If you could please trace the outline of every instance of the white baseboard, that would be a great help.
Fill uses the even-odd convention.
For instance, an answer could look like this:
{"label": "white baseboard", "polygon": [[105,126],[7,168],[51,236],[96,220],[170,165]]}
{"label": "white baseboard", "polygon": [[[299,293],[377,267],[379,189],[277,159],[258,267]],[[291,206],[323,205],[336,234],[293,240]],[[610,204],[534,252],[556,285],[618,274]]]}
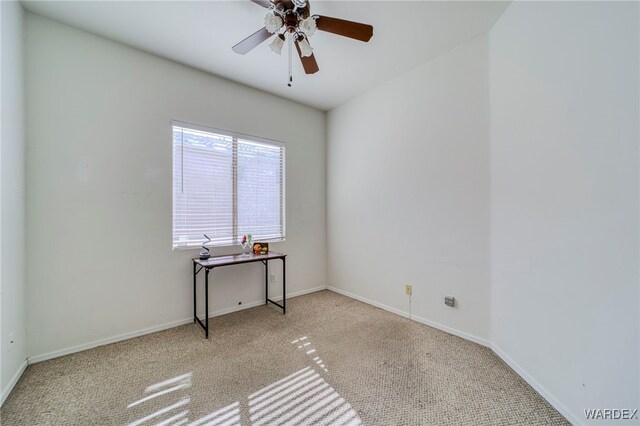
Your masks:
{"label": "white baseboard", "polygon": [[405,312],[395,308],[390,307],[372,300],[355,294],[332,286],[327,285],[326,289],[334,292],[368,304],[382,309],[404,317],[409,318],[409,314]]}
{"label": "white baseboard", "polygon": [[[188,318],[182,319],[163,324],[150,327],[106,338],[75,346],[38,355],[30,356],[27,360],[28,364],[33,364],[62,356],[121,341],[148,334],[172,328],[193,322],[193,318]],[[209,317],[215,317],[258,306],[264,305],[264,300],[250,302],[240,305],[209,312]],[[325,285],[295,292],[287,293],[287,299],[327,289]],[[270,298],[273,300],[281,300],[282,296]]]}
{"label": "white baseboard", "polygon": [[484,339],[454,328],[446,326],[436,322],[412,315],[410,317],[409,313],[397,309],[349,292],[332,286],[327,286],[327,289],[346,296],[363,302],[393,313],[416,321],[418,322],[445,332],[479,344],[483,346],[490,347],[490,342]]}
{"label": "white baseboard", "polygon": [[0,395],[0,407],[2,406],[9,395],[26,369],[28,364],[27,360],[24,361],[20,366],[14,375],[6,386],[2,391]]}
{"label": "white baseboard", "polygon": [[[301,290],[296,292],[288,293],[287,294],[287,298],[291,298],[320,291],[325,290],[327,289],[326,285],[322,286],[319,286],[308,289]],[[282,296],[277,296],[275,297],[270,297],[270,299],[275,300],[277,301],[282,299]],[[263,301],[260,302],[263,303]]]}
{"label": "white baseboard", "polygon": [[[209,311],[209,318],[227,314],[263,305],[265,304],[264,299],[258,301],[250,302],[216,311]],[[327,289],[325,285],[299,291],[290,293],[287,293],[287,299],[292,298],[303,295]],[[268,297],[272,300],[277,301],[282,300],[282,296],[277,296],[273,297]],[[193,319],[189,319],[187,322],[193,321]]]}
{"label": "white baseboard", "polygon": [[553,395],[548,391],[536,380],[521,367],[501,349],[493,343],[491,343],[490,347],[496,355],[500,358],[533,388],[552,406],[571,423],[574,425],[579,425],[584,424],[585,420],[580,420],[563,404]]}
{"label": "white baseboard", "polygon": [[175,327],[192,322],[193,322],[193,318],[187,318],[155,326],[149,327],[135,331],[97,340],[90,342],[62,349],[28,357],[28,363],[32,364],[90,349],[92,348],[109,344],[160,331]]}
{"label": "white baseboard", "polygon": [[580,420],[570,411],[553,395],[541,385],[530,375],[497,346],[488,340],[470,334],[421,317],[411,316],[407,313],[338,288],[327,286],[327,289],[346,296],[416,321],[426,325],[473,342],[489,348],[533,388],[551,405],[570,422],[575,425],[579,425],[585,422]]}
{"label": "white baseboard", "polygon": [[485,339],[468,333],[445,325],[441,324],[437,322],[412,315],[411,319],[428,326],[432,327],[461,338],[478,344],[487,347],[492,347],[489,341]]}

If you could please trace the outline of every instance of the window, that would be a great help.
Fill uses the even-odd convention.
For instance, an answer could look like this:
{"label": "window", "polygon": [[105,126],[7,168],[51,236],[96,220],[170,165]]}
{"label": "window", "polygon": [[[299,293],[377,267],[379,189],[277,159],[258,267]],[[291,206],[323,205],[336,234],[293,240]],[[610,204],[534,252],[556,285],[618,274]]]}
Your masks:
{"label": "window", "polygon": [[281,143],[173,121],[173,249],[197,247],[206,240],[203,234],[207,234],[212,240],[213,245],[228,245],[239,244],[243,234],[252,234],[255,241],[277,241],[285,239],[285,145]]}

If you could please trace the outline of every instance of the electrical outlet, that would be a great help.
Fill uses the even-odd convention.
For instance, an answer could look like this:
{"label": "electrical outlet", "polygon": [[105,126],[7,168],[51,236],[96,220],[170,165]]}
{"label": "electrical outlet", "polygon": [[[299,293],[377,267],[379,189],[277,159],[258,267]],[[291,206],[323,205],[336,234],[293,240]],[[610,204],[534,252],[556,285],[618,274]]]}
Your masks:
{"label": "electrical outlet", "polygon": [[275,282],[275,274],[271,273],[270,275],[269,273],[269,278],[270,282]]}
{"label": "electrical outlet", "polygon": [[455,298],[452,296],[445,296],[445,304],[450,307],[454,307],[455,303]]}
{"label": "electrical outlet", "polygon": [[13,346],[15,342],[14,334],[12,332],[8,337],[9,341],[8,352],[11,352],[13,348]]}
{"label": "electrical outlet", "polygon": [[410,284],[406,284],[405,287],[405,291],[406,295],[412,295],[412,285]]}

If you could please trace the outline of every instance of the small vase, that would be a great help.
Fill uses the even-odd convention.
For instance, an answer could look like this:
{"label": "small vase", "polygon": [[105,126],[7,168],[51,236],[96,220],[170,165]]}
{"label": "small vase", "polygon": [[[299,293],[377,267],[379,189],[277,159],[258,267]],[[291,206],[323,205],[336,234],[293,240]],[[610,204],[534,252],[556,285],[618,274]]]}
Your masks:
{"label": "small vase", "polygon": [[250,244],[248,243],[243,243],[242,245],[241,243],[242,249],[242,254],[245,255],[249,255],[250,253]]}

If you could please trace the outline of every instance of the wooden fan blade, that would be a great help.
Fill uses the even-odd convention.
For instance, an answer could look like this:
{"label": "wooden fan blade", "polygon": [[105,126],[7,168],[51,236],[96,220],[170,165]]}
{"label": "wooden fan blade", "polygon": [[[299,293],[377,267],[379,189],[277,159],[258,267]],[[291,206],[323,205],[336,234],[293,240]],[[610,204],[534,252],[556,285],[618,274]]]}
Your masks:
{"label": "wooden fan blade", "polygon": [[313,74],[319,71],[319,67],[313,54],[307,57],[303,57],[298,43],[299,42],[295,41],[296,48],[306,74]]}
{"label": "wooden fan blade", "polygon": [[330,17],[320,16],[316,20],[316,27],[320,30],[347,37],[366,42],[370,40],[373,34],[373,27],[369,25]]}
{"label": "wooden fan blade", "polygon": [[263,42],[274,35],[268,31],[267,31],[266,27],[257,31],[231,48],[235,52],[244,55]]}
{"label": "wooden fan blade", "polygon": [[254,3],[259,5],[265,8],[269,8],[271,5],[272,4],[270,0],[249,0],[252,1]]}

